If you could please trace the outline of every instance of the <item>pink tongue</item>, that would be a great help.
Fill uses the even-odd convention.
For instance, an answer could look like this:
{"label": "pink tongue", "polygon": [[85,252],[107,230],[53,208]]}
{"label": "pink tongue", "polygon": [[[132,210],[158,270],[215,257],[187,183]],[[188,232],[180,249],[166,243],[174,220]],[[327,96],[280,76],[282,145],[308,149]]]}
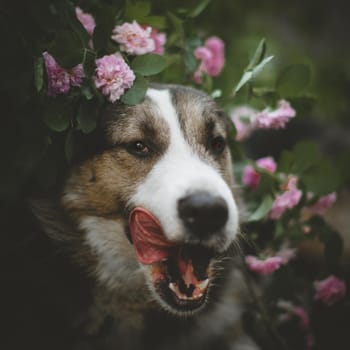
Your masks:
{"label": "pink tongue", "polygon": [[175,246],[167,240],[164,235],[159,221],[149,212],[146,209],[138,207],[131,212],[129,218],[129,224],[131,236],[138,260],[143,264],[150,264],[161,261],[169,256],[171,249]]}
{"label": "pink tongue", "polygon": [[168,257],[172,253],[175,257],[177,254],[177,262],[179,270],[184,282],[188,287],[192,284],[196,286],[199,282],[195,276],[192,261],[181,257],[179,253],[178,248],[175,244],[168,241],[165,237],[159,222],[153,215],[144,208],[138,207],[131,212],[129,218],[129,224],[131,237],[136,253],[137,259],[143,264],[151,264],[162,260]]}

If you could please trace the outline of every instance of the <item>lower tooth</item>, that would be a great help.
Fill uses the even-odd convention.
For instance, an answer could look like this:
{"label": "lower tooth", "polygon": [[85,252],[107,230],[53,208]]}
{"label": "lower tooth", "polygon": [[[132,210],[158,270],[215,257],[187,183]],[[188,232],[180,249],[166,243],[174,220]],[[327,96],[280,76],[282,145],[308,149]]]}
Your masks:
{"label": "lower tooth", "polygon": [[177,294],[177,290],[174,284],[175,283],[169,283],[169,289],[170,289],[176,294]]}
{"label": "lower tooth", "polygon": [[179,299],[184,300],[195,300],[201,298],[203,295],[202,291],[206,288],[209,282],[208,278],[197,285],[197,287],[200,291],[197,295],[192,295],[194,296],[189,297],[185,295],[180,292],[178,286],[174,283],[173,282],[169,283],[169,289],[174,292],[174,293]]}

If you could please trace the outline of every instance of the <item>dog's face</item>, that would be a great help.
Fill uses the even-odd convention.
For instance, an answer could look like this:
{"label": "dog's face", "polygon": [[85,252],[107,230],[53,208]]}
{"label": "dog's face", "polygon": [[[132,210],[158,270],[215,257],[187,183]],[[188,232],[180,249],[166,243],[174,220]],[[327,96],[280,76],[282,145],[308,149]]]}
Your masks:
{"label": "dog's face", "polygon": [[102,151],[74,167],[67,181],[62,203],[66,211],[78,224],[83,234],[82,240],[84,247],[88,247],[92,269],[100,281],[108,286],[140,299],[149,297],[171,312],[179,314],[188,314],[201,309],[207,303],[220,270],[220,265],[236,237],[238,226],[238,216],[236,204],[231,189],[233,184],[231,160],[227,142],[228,133],[227,120],[215,103],[206,95],[193,89],[175,86],[150,88],[143,103],[133,106],[110,105],[102,119],[102,127],[105,146]]}

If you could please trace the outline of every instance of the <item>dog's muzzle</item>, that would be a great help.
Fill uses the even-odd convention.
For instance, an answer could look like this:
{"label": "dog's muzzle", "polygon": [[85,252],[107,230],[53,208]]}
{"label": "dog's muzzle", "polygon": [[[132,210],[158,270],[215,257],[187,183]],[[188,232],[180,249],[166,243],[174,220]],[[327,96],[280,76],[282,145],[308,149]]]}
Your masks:
{"label": "dog's muzzle", "polygon": [[223,235],[223,229],[228,220],[228,208],[224,199],[218,196],[214,196],[206,192],[196,192],[178,200],[178,214],[191,237],[182,241],[169,241],[164,234],[161,224],[149,211],[141,207],[134,208],[130,214],[129,223],[131,238],[138,261],[143,265],[148,266],[149,276],[155,291],[167,308],[178,313],[187,313],[200,309],[206,299],[213,277],[211,265],[218,252],[214,247],[203,244],[213,236]]}

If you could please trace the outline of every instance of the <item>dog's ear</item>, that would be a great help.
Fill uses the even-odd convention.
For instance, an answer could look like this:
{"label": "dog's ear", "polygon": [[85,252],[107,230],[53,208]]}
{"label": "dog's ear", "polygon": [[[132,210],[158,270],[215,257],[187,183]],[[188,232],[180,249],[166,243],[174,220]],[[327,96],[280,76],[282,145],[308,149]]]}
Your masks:
{"label": "dog's ear", "polygon": [[234,142],[235,130],[236,130],[234,125],[232,121],[226,112],[222,110],[218,110],[217,113],[218,117],[221,119],[225,126],[226,131],[229,142]]}
{"label": "dog's ear", "polygon": [[237,146],[237,141],[235,140],[236,132],[236,128],[233,122],[229,116],[226,112],[222,110],[218,110],[217,113],[219,117],[222,121],[224,123],[227,135],[227,143],[229,147],[232,159],[241,157],[239,155],[240,153],[236,146]]}

